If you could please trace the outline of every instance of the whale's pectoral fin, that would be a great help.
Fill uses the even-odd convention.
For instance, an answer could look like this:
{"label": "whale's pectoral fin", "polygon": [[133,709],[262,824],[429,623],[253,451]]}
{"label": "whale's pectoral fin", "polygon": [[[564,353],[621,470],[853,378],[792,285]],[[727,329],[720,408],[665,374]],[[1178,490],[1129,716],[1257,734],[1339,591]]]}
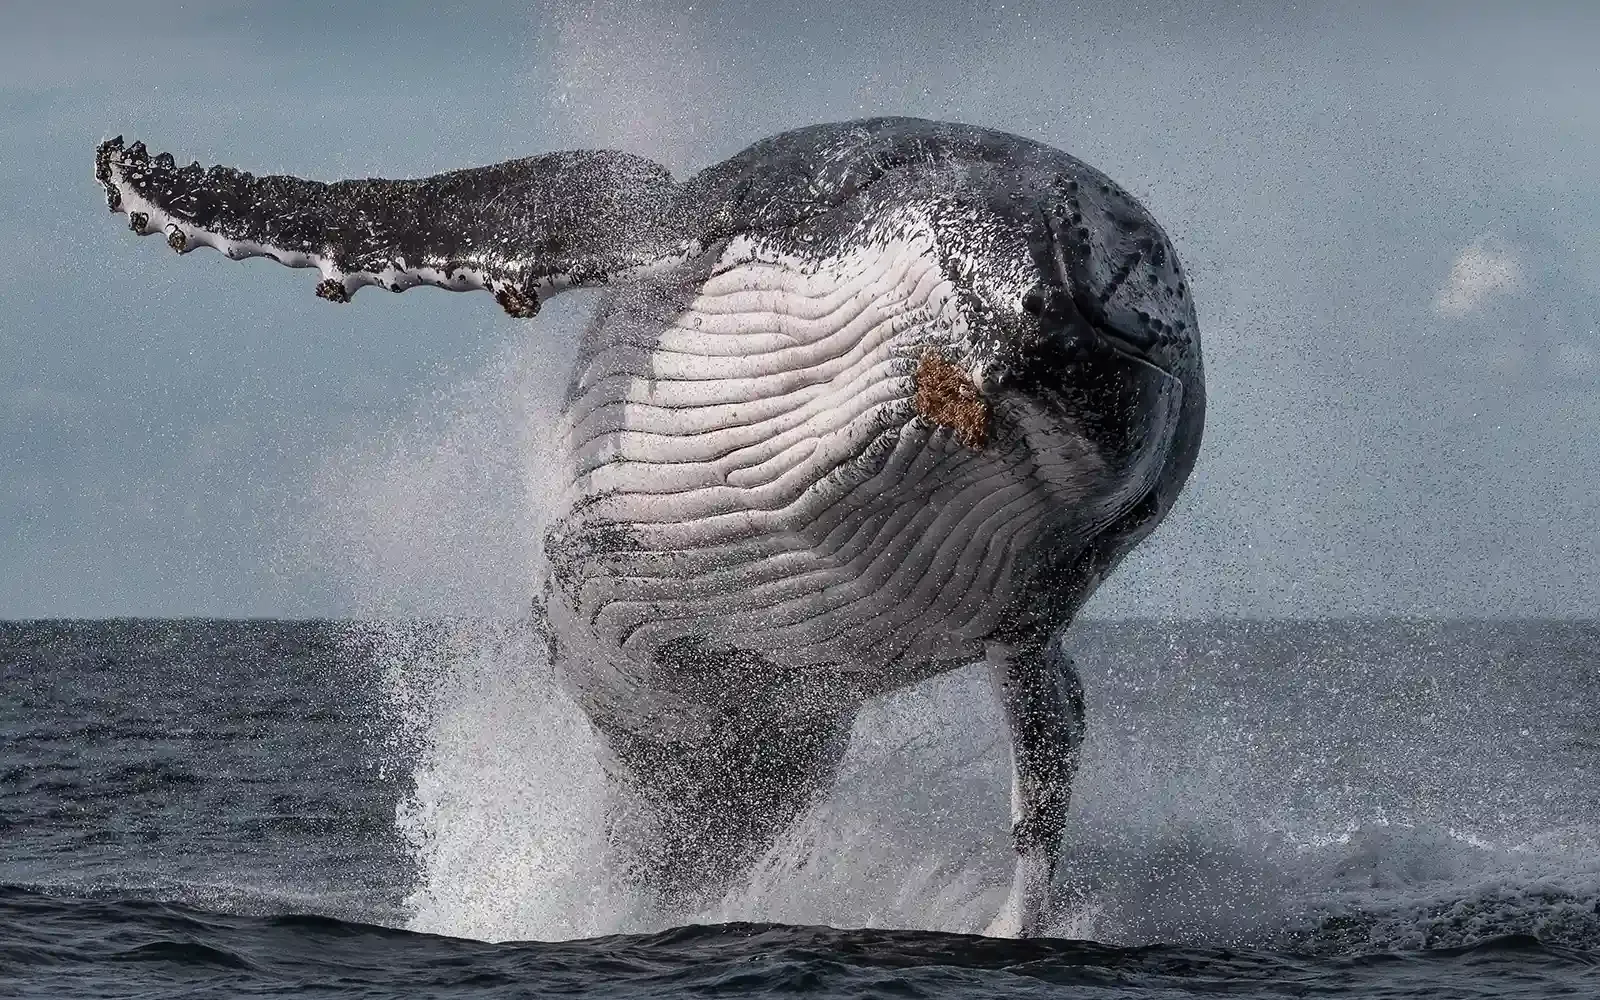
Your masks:
{"label": "whale's pectoral fin", "polygon": [[1010,736],[1013,767],[1012,800],[1013,840],[1018,856],[1012,889],[1005,909],[991,926],[991,932],[1028,937],[1041,935],[1050,923],[1056,892],[1056,869],[1084,728],[1084,708],[1081,685],[1073,664],[1057,638],[1028,650],[992,644],[987,655],[992,681],[1003,710]]}
{"label": "whale's pectoral fin", "polygon": [[112,210],[126,213],[136,234],[161,233],[178,253],[209,245],[236,259],[264,255],[292,267],[316,267],[321,273],[318,296],[343,303],[359,288],[373,283],[397,292],[423,284],[454,290],[489,290],[513,316],[533,316],[542,297],[569,287],[601,285],[691,253],[691,241],[676,231],[676,185],[664,166],[621,152],[562,152],[409,180],[350,180],[328,183],[285,176],[259,176],[226,167],[177,166],[171,154],[150,155],[141,142],[125,147],[120,136],[97,147],[96,172]]}

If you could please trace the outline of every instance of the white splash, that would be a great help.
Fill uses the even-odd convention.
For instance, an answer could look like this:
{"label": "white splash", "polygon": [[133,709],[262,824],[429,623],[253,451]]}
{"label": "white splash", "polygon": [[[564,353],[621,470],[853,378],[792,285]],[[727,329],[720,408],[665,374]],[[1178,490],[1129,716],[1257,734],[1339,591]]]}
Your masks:
{"label": "white splash", "polygon": [[[1052,933],[1124,945],[1164,942],[1216,946],[1304,946],[1342,951],[1464,943],[1537,925],[1564,939],[1593,941],[1600,870],[1593,827],[1587,824],[1515,840],[1430,817],[1424,805],[1403,813],[1381,804],[1390,788],[1351,789],[1340,729],[1310,734],[1241,728],[1209,713],[1190,718],[1182,696],[1158,719],[1103,699],[1123,684],[1091,675],[1091,728],[1067,837],[1063,874],[1071,901]],[[602,836],[604,795],[593,736],[577,707],[557,689],[524,627],[459,620],[441,625],[375,628],[373,648],[387,651],[387,676],[415,789],[398,811],[398,827],[413,849],[418,876],[407,901],[412,929],[491,940],[568,938],[655,929],[610,878]],[[718,905],[689,918],[695,922],[738,920],[979,932],[1004,902],[1011,873],[1004,736],[982,672],[967,669],[869,704],[857,721],[840,778]],[[1316,792],[1284,779],[1285,748],[1331,739]],[[1390,763],[1394,786],[1434,792],[1438,775],[1405,771],[1409,743],[1374,736],[1367,751]]]}
{"label": "white splash", "polygon": [[294,556],[326,579],[335,603],[378,616],[446,616],[474,614],[526,618],[545,515],[545,492],[554,453],[551,436],[564,379],[562,352],[551,347],[570,338],[558,318],[505,345],[482,372],[426,401],[412,420],[377,437],[355,440],[323,461],[313,480],[314,510]]}
{"label": "white splash", "polygon": [[524,626],[458,620],[424,629],[391,627],[371,634],[371,648],[384,660],[391,704],[396,708],[399,738],[414,740],[413,790],[397,811],[397,829],[412,847],[418,880],[406,900],[410,929],[480,939],[568,939],[615,931],[626,908],[609,893],[603,869],[603,787],[592,733],[577,707],[555,687],[535,641]]}

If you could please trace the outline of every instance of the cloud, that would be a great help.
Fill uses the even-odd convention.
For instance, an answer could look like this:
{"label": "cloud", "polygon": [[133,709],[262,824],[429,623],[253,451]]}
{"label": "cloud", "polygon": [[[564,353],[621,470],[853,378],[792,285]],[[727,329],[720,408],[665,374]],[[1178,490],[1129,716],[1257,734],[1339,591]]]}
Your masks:
{"label": "cloud", "polygon": [[[1581,375],[1600,369],[1600,350],[1588,344],[1579,342],[1569,342],[1558,345],[1555,350],[1556,361],[1561,368],[1570,374]],[[1600,338],[1595,342],[1600,345]]]}
{"label": "cloud", "polygon": [[1452,318],[1462,318],[1477,311],[1493,298],[1521,291],[1524,286],[1520,260],[1510,249],[1491,247],[1481,240],[1464,249],[1454,261],[1444,287],[1439,290],[1433,302],[1434,311],[1440,315]]}

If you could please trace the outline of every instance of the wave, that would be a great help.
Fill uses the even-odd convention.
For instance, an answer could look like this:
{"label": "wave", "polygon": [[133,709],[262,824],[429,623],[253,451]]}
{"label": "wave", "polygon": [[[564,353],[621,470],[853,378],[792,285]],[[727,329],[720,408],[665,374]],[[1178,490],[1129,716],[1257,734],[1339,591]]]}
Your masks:
{"label": "wave", "polygon": [[1596,958],[1523,935],[1506,935],[1455,948],[1353,959],[1172,946],[1126,948],[1069,940],[1004,940],[921,931],[816,927],[753,923],[681,927],[646,935],[610,936],[580,941],[490,944],[308,915],[243,916],[212,913],[170,903],[133,898],[94,899],[49,895],[21,886],[0,886],[0,970],[28,970],[13,981],[82,997],[123,996],[140,989],[166,993],[198,987],[221,993],[292,989],[299,995],[341,997],[388,995],[478,996],[514,989],[527,993],[638,995],[671,992],[761,993],[805,991],[821,995],[955,996],[986,988],[1024,994],[1072,985],[1084,996],[1124,996],[1226,986],[1232,995],[1307,990],[1326,995],[1362,995],[1403,982],[1445,984],[1452,975],[1469,974],[1475,982],[1502,977],[1530,996],[1592,980]]}

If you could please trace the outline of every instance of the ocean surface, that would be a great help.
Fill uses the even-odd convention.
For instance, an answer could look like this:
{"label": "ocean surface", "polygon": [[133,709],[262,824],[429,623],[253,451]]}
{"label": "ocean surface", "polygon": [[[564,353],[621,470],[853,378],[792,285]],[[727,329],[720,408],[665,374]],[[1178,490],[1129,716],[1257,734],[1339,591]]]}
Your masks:
{"label": "ocean surface", "polygon": [[456,997],[808,995],[878,997],[1036,996],[1600,997],[1600,623],[1379,621],[1089,623],[1071,640],[1086,684],[1091,724],[1068,835],[1064,876],[1073,901],[1051,940],[1007,941],[975,937],[999,908],[1010,872],[1004,739],[982,675],[964,670],[871,706],[859,720],[840,782],[719,906],[678,927],[650,926],[605,869],[597,836],[601,797],[591,735],[518,623],[463,621],[406,623],[147,621],[0,623],[0,997]]}

